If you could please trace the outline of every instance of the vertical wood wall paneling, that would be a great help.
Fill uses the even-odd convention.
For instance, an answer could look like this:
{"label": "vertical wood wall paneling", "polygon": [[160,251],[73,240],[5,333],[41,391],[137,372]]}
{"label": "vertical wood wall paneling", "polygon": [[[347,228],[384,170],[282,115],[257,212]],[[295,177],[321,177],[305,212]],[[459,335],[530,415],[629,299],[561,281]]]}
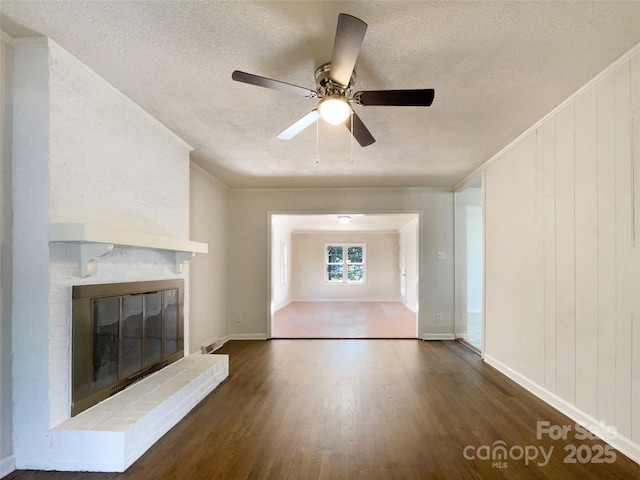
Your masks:
{"label": "vertical wood wall paneling", "polygon": [[616,197],[614,107],[614,78],[612,73],[601,80],[597,86],[597,138],[598,184],[598,248],[597,252],[598,264],[598,365],[597,369],[598,401],[598,418],[609,425],[615,425],[615,384],[616,330]]}
{"label": "vertical wood wall paneling", "polygon": [[542,193],[542,188],[537,155],[537,141],[534,134],[525,138],[505,154],[504,161],[495,164],[485,175],[486,187],[485,251],[486,261],[486,312],[486,354],[493,359],[509,364],[515,370],[539,383],[544,382],[544,370],[542,354],[544,346],[542,263],[542,217],[539,204]]}
{"label": "vertical wood wall paneling", "polygon": [[[630,60],[630,87],[632,123],[632,162],[634,177],[633,181],[634,221],[634,247],[637,247],[640,242],[640,54],[633,56]],[[640,301],[635,305],[640,309]],[[636,259],[640,260],[640,257]]]}
{"label": "vertical wood wall paneling", "polygon": [[[570,404],[578,412],[617,428],[621,436],[640,445],[640,137],[640,51],[636,49],[632,57],[620,62],[594,85],[586,89],[537,127],[535,142],[519,139],[484,171],[486,207],[486,357],[502,363],[535,384],[538,371],[522,364],[520,358],[535,361],[538,348],[522,347],[522,336],[540,333],[544,339],[544,388]],[[531,246],[529,240],[537,234],[521,221],[525,214],[532,215],[535,229],[538,208],[542,208],[542,266],[535,267],[537,250],[531,251],[528,259],[519,256]],[[522,285],[539,275],[543,290],[540,296],[522,296]],[[528,160],[533,152],[542,171],[542,183],[540,191],[534,178],[531,191],[531,176],[540,172],[530,170]],[[509,320],[516,311],[528,310],[521,317],[538,325],[533,329],[517,320]],[[510,270],[500,265],[506,255],[510,258]],[[509,296],[499,295],[504,288],[514,293]],[[543,312],[540,316],[531,312],[532,307]],[[505,344],[519,345],[515,352]],[[529,210],[532,201],[540,203]]]}
{"label": "vertical wood wall paneling", "polygon": [[484,176],[485,198],[485,216],[484,220],[485,232],[485,305],[484,309],[485,323],[484,335],[485,353],[501,361],[506,362],[510,360],[508,352],[519,339],[512,323],[508,321],[510,314],[504,292],[504,284],[509,285],[514,275],[513,269],[507,267],[505,258],[509,258],[506,248],[508,241],[504,239],[510,230],[504,227],[505,218],[511,218],[510,204],[501,201],[510,184],[501,179],[506,178],[512,178],[509,161],[505,161],[495,165],[492,169],[486,171]]}
{"label": "vertical wood wall paneling", "polygon": [[576,406],[590,415],[597,416],[597,378],[593,373],[597,371],[598,361],[598,259],[596,253],[598,249],[597,229],[598,225],[598,186],[596,96],[595,85],[578,98],[575,103],[575,255],[576,361]]}
{"label": "vertical wood wall paneling", "polygon": [[486,336],[487,326],[487,312],[486,314],[487,302],[486,294],[487,286],[487,277],[486,240],[487,231],[486,216],[487,209],[486,182],[486,171],[483,171],[481,175],[481,182],[482,190],[481,188],[482,204],[482,229],[483,233],[482,258],[483,271],[482,276],[482,337],[482,353],[483,359],[487,348]]}
{"label": "vertical wood wall paneling", "polygon": [[555,202],[556,185],[555,172],[555,157],[556,131],[555,118],[552,118],[538,130],[542,141],[544,182],[543,193],[543,221],[544,237],[543,241],[544,285],[544,356],[545,372],[544,387],[551,392],[556,393],[556,370],[557,366],[556,351],[556,225]]}
{"label": "vertical wood wall paneling", "polygon": [[634,215],[634,243],[633,252],[634,258],[632,271],[635,276],[632,281],[636,288],[632,295],[635,300],[633,313],[632,364],[632,432],[631,437],[634,442],[640,443],[640,55],[636,55],[630,61],[631,108],[633,117],[632,122],[632,147],[634,179],[633,187]]}
{"label": "vertical wood wall paneling", "polygon": [[575,139],[574,124],[574,105],[570,104],[556,115],[556,293],[556,325],[557,385],[557,395],[575,405],[575,372],[576,366],[575,347],[575,212],[574,143]]}
{"label": "vertical wood wall paneling", "polygon": [[616,299],[617,309],[616,332],[616,429],[626,437],[631,437],[631,380],[632,308],[631,267],[631,222],[632,208],[631,188],[630,121],[631,117],[630,106],[630,69],[628,61],[614,72],[615,91],[614,93],[615,125],[616,179],[616,258],[617,264]]}
{"label": "vertical wood wall paneling", "polygon": [[532,159],[533,163],[534,175],[533,221],[533,248],[535,257],[532,287],[532,317],[530,321],[535,330],[534,358],[538,360],[532,363],[535,374],[535,380],[537,384],[544,385],[546,376],[545,352],[546,348],[546,327],[545,322],[539,320],[545,318],[545,299],[546,295],[545,286],[545,274],[546,270],[545,263],[545,207],[543,199],[545,190],[544,165],[544,137],[539,128],[535,133],[536,143],[534,147],[535,153]]}
{"label": "vertical wood wall paneling", "polygon": [[518,149],[520,158],[526,162],[526,180],[519,184],[527,190],[521,201],[522,214],[526,215],[527,220],[521,231],[521,245],[526,248],[520,260],[521,265],[526,266],[527,274],[525,282],[521,288],[524,302],[520,304],[525,307],[520,329],[526,340],[522,342],[521,351],[526,353],[527,361],[523,362],[521,371],[538,384],[544,383],[544,365],[542,361],[544,350],[544,325],[540,320],[544,314],[543,257],[543,228],[542,205],[541,199],[543,190],[542,175],[542,165],[540,161],[538,134],[534,131],[528,138],[522,141],[521,145]]}

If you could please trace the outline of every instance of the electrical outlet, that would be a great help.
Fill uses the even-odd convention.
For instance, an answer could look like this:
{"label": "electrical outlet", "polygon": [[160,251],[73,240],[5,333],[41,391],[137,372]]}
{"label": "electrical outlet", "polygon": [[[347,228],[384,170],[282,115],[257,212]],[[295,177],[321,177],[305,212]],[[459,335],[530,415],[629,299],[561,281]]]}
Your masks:
{"label": "electrical outlet", "polygon": [[442,315],[441,313],[437,313],[436,316],[436,322],[442,322]]}
{"label": "electrical outlet", "polygon": [[241,323],[241,316],[240,314],[236,314],[235,318],[235,322],[237,323]]}
{"label": "electrical outlet", "polygon": [[437,259],[440,260],[444,260],[446,256],[444,251],[438,251],[437,254]]}

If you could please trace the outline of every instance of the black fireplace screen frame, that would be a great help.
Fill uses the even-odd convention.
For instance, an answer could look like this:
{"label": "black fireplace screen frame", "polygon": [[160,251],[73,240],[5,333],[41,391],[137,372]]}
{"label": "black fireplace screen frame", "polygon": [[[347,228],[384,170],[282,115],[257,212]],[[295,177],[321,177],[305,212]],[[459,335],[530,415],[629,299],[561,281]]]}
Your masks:
{"label": "black fireplace screen frame", "polygon": [[[166,280],[73,286],[72,295],[72,393],[71,416],[74,416],[107,398],[117,393],[138,380],[184,357],[184,279]],[[105,300],[115,306],[117,301],[117,326],[111,326],[118,331],[109,333],[112,342],[118,345],[117,353],[111,352],[111,346],[105,348],[105,355],[112,357],[111,377],[115,377],[105,383],[104,376],[100,381],[96,378],[101,367],[96,366],[100,340],[100,334],[96,330],[99,306],[106,305]],[[141,348],[140,368],[123,372],[125,368],[123,360],[123,340],[130,339],[124,334],[126,314],[124,306],[127,299],[137,300],[138,295],[141,307],[139,322],[141,322],[140,338]],[[159,358],[145,362],[150,357],[145,355],[147,336],[146,322],[151,322],[150,315],[146,310],[147,298],[156,298],[160,299],[160,310],[155,316],[160,326],[160,336]],[[165,325],[165,314],[169,322],[171,314],[165,312],[177,305],[177,325],[170,329]],[[178,295],[174,303],[167,304],[174,295]],[[165,351],[165,346],[173,344],[175,339],[175,351],[172,346]]]}

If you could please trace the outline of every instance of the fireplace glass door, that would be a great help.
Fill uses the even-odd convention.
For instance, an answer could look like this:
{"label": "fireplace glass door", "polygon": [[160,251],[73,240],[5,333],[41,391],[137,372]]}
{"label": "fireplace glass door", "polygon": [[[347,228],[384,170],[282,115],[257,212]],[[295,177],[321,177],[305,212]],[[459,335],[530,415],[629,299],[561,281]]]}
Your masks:
{"label": "fireplace glass door", "polygon": [[92,389],[98,390],[118,380],[119,372],[119,333],[120,311],[120,299],[119,297],[94,300],[93,311],[94,311],[93,322],[93,364]]}
{"label": "fireplace glass door", "polygon": [[80,286],[73,288],[73,393],[72,416],[121,390],[134,381],[167,365],[183,356],[183,280]]}
{"label": "fireplace glass door", "polygon": [[146,308],[144,333],[145,337],[145,351],[144,355],[145,361],[145,366],[151,365],[159,360],[162,355],[162,320],[161,295],[159,291],[154,293],[144,294],[145,300],[144,304]]}
{"label": "fireplace glass door", "polygon": [[165,291],[163,297],[163,309],[164,313],[163,318],[163,333],[164,344],[163,346],[165,355],[170,355],[174,353],[178,350],[178,338],[179,334],[178,325],[178,299],[177,290],[172,290],[168,291]]}
{"label": "fireplace glass door", "polygon": [[122,306],[123,310],[122,315],[122,352],[121,356],[122,360],[122,375],[127,377],[142,369],[143,339],[143,295],[128,295],[122,297]]}

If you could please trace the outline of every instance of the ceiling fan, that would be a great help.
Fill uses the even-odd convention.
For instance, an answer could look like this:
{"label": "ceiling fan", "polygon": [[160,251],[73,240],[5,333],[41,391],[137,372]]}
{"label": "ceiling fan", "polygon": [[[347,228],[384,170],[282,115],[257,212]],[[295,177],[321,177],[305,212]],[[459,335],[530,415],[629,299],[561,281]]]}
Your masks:
{"label": "ceiling fan", "polygon": [[361,106],[430,106],[434,98],[434,89],[388,90],[378,90],[351,92],[356,80],[355,65],[367,27],[366,23],[353,16],[343,13],[339,15],[331,62],[324,64],[317,68],[315,73],[316,89],[314,90],[236,70],[232,75],[233,80],[311,98],[320,99],[316,108],[279,134],[276,138],[289,140],[322,117],[326,122],[334,125],[345,124],[359,144],[364,147],[374,143],[375,139],[352,108],[351,103]]}

